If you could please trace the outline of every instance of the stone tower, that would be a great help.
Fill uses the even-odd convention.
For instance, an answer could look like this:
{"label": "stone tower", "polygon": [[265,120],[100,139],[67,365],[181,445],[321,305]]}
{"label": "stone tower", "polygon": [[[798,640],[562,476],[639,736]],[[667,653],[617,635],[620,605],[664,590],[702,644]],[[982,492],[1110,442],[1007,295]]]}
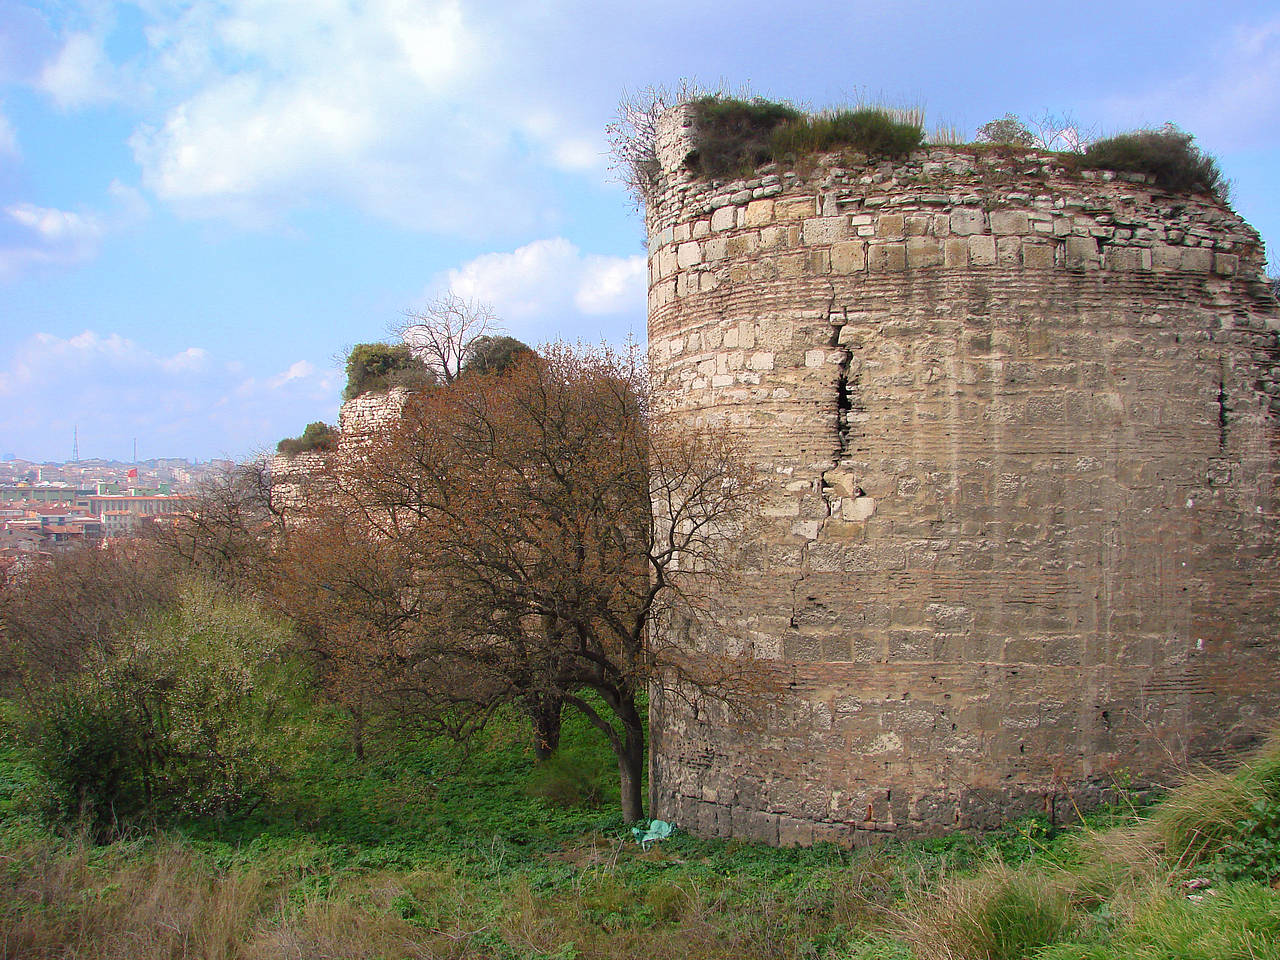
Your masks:
{"label": "stone tower", "polygon": [[928,147],[899,162],[840,165],[834,156],[729,182],[694,179],[683,163],[697,139],[689,106],[668,113],[659,135],[659,181],[648,199],[650,334],[656,389],[669,418],[729,423],[768,482],[758,506],[763,532],[736,584],[718,597],[729,634],[690,636],[695,648],[748,650],[789,679],[787,697],[762,728],[710,703],[701,709],[654,691],[652,773],[655,812],[697,832],[786,843],[857,842],[876,833],[990,825],[1014,813],[1043,809],[1064,816],[1073,802],[1097,800],[1118,775],[1160,783],[1181,760],[1220,761],[1257,742],[1280,717],[1279,321],[1257,232],[1210,196],[1168,195],[1138,176],[1068,170],[1055,156]]}

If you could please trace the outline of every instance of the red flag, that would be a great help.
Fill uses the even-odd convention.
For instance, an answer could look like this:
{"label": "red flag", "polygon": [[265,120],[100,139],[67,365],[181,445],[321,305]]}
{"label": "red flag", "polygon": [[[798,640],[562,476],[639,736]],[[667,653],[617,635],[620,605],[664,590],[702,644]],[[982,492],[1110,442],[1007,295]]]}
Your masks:
{"label": "red flag", "polygon": [[127,478],[132,479],[136,479],[138,476],[138,472],[137,468],[130,468],[127,473]]}

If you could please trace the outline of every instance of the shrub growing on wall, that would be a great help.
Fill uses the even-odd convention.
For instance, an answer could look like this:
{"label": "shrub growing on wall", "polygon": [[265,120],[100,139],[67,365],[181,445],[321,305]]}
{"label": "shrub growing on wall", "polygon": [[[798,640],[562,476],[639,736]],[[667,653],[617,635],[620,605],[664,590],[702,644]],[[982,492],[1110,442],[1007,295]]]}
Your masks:
{"label": "shrub growing on wall", "polygon": [[891,111],[877,106],[807,115],[790,106],[759,99],[747,100],[719,97],[706,97],[694,102],[699,133],[698,148],[686,162],[695,173],[712,177],[740,175],[764,163],[779,160],[794,160],[810,153],[848,149],[876,158],[904,156],[921,144],[925,136],[920,118],[914,111]]}
{"label": "shrub growing on wall", "polygon": [[978,143],[1032,147],[1036,142],[1036,137],[1032,132],[1018,117],[1011,113],[1007,113],[1001,117],[986,123],[978,128],[976,138]]}
{"label": "shrub growing on wall", "polygon": [[462,372],[500,374],[504,372],[523,357],[532,355],[533,351],[528,345],[513,337],[502,335],[484,335],[476,339],[470,346],[461,367]]}
{"label": "shrub growing on wall", "polygon": [[1170,123],[1159,129],[1140,130],[1096,141],[1085,150],[1081,163],[1084,168],[1150,174],[1158,186],[1171,192],[1202,192],[1221,196],[1227,187],[1214,158],[1201,152],[1194,144],[1194,137]]}
{"label": "shrub growing on wall", "polygon": [[725,176],[737,174],[774,159],[772,136],[781,124],[801,119],[803,113],[792,107],[758,98],[748,100],[710,95],[693,102],[699,133],[698,149],[690,156],[688,163],[693,171],[704,176]]}
{"label": "shrub growing on wall", "polygon": [[336,440],[337,434],[333,427],[323,422],[313,422],[309,423],[300,437],[282,439],[277,445],[277,453],[287,456],[295,456],[306,452],[331,449]]}
{"label": "shrub growing on wall", "polygon": [[386,391],[397,386],[415,387],[428,385],[434,382],[435,376],[423,361],[413,355],[408,346],[377,343],[356,344],[349,355],[346,364],[347,384],[342,397],[347,401],[368,392]]}

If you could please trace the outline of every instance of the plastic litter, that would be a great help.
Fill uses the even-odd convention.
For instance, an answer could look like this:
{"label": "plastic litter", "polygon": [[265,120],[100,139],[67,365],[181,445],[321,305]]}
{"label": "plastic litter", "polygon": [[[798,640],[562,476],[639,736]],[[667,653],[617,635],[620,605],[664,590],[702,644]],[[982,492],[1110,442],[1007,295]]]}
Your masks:
{"label": "plastic litter", "polygon": [[667,838],[671,835],[674,829],[673,825],[665,821],[659,820],[652,820],[647,828],[633,827],[631,831],[643,850],[648,850],[651,844]]}

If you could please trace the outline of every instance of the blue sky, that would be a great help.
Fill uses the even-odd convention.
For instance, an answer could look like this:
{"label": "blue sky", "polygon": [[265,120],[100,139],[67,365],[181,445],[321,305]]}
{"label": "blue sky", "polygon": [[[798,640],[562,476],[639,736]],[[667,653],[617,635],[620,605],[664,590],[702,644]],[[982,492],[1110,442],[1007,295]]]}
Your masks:
{"label": "blue sky", "polygon": [[1280,251],[1280,4],[944,2],[680,3],[265,0],[22,3],[0,0],[0,454],[66,460],[78,424],[81,455],[128,459],[135,436],[140,456],[245,457],[316,419],[334,420],[342,381],[337,358],[353,343],[383,338],[402,313],[447,288],[492,303],[510,333],[532,343],[557,337],[618,340],[645,329],[642,222],[610,175],[604,130],[623,91],[690,78],[818,107],[866,96],[925,107],[930,123],[947,122],[967,133],[1001,114],[1067,113],[1103,133],[1172,121],[1194,133],[1234,182],[1234,206]]}

